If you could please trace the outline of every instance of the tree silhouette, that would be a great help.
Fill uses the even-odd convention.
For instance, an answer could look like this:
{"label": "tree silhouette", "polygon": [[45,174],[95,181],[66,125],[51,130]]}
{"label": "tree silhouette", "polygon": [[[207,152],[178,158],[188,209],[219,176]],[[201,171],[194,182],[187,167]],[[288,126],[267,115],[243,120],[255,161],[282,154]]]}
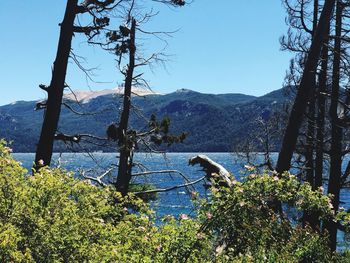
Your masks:
{"label": "tree silhouette", "polygon": [[[334,48],[333,68],[332,77],[332,81],[331,104],[330,108],[331,128],[331,140],[329,181],[328,188],[328,193],[333,195],[332,203],[335,211],[338,211],[340,198],[341,180],[342,170],[341,172],[342,156],[342,140],[343,134],[338,115],[339,87],[340,89],[340,74],[341,52],[342,17],[344,7],[341,1],[337,1],[336,8],[336,22]],[[328,231],[330,239],[330,247],[334,252],[336,248],[337,234],[337,224],[331,220],[326,223],[326,228]]]}
{"label": "tree silhouette", "polygon": [[307,107],[307,103],[311,95],[314,91],[314,87],[313,82],[314,82],[316,69],[320,58],[322,47],[327,37],[328,29],[334,8],[335,0],[326,0],[315,33],[308,55],[306,59],[304,71],[301,79],[300,84],[292,109],[283,139],[282,145],[277,162],[276,170],[279,174],[290,169],[291,161],[296,145],[300,127],[302,123],[303,117]]}
{"label": "tree silhouette", "polygon": [[[48,100],[40,107],[45,109],[44,119],[35,157],[35,163],[34,168],[37,169],[45,165],[50,165],[52,156],[54,142],[60,115],[64,89],[66,85],[66,78],[67,66],[71,53],[72,40],[75,33],[83,33],[89,35],[98,33],[103,28],[109,24],[109,18],[105,16],[105,12],[114,9],[121,1],[117,2],[116,4],[114,0],[96,1],[98,0],[85,1],[79,5],[78,0],[67,0],[66,8],[63,21],[60,25],[61,28],[56,57],[53,65],[52,78],[49,86],[41,85],[39,86],[47,92]],[[76,26],[74,23],[78,14],[88,14],[93,21],[91,26]]]}

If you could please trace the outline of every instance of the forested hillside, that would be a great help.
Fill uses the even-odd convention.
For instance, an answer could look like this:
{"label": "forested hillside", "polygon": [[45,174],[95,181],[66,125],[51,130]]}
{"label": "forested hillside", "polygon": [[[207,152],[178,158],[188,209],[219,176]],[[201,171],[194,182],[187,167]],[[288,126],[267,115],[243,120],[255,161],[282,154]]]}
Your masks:
{"label": "forested hillside", "polygon": [[[288,99],[284,95],[283,90],[278,90],[260,97],[249,96],[242,94],[204,94],[189,90],[182,89],[172,93],[163,95],[134,96],[134,106],[130,126],[135,129],[141,129],[146,126],[151,114],[155,113],[159,119],[168,116],[171,121],[171,132],[178,133],[184,131],[188,133],[185,143],[173,145],[169,148],[170,151],[203,152],[211,152],[232,151],[233,147],[246,138],[250,130],[254,128],[256,119],[282,109],[283,104],[288,103]],[[77,103],[71,99],[64,102],[72,108],[63,107],[58,131],[67,134],[90,134],[106,138],[106,131],[109,124],[118,122],[121,100],[121,94],[108,94]],[[42,119],[42,113],[34,110],[36,106],[36,101],[21,101],[0,107],[0,136],[13,142],[14,152],[34,152],[40,130]],[[66,146],[61,143],[56,143],[55,150],[64,150]],[[278,140],[273,149],[277,150],[279,146]],[[101,150],[98,148],[90,145],[91,150]],[[260,150],[258,144],[256,150]],[[105,152],[112,149],[104,149]]]}

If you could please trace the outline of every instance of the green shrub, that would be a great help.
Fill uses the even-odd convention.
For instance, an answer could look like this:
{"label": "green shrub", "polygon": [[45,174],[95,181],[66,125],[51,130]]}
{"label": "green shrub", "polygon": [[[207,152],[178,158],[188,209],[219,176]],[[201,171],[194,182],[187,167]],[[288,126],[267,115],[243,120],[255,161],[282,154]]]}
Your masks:
{"label": "green shrub", "polygon": [[[11,156],[9,149],[2,140],[0,146],[0,262],[165,262],[164,257],[172,258],[176,255],[181,256],[190,247],[199,225],[195,220],[171,220],[161,227],[157,227],[154,222],[151,211],[144,202],[134,196],[130,195],[123,198],[111,188],[101,188],[94,186],[87,182],[76,179],[68,172],[57,169],[44,168],[32,176],[16,161]],[[196,253],[192,253],[193,262],[201,262],[193,257],[204,257]],[[204,238],[201,243],[205,243]]]}
{"label": "green shrub", "polygon": [[[181,215],[179,219],[169,216],[163,219],[162,224],[156,226],[153,213],[144,202],[131,194],[123,197],[112,188],[100,188],[85,181],[75,179],[68,171],[44,168],[32,176],[16,161],[11,157],[11,150],[0,140],[0,262],[347,262],[350,253],[332,255],[326,245],[326,238],[310,229],[302,226],[292,215],[305,211],[315,211],[323,218],[333,217],[328,195],[323,195],[321,191],[312,191],[308,184],[300,184],[295,177],[287,173],[280,178],[266,174],[249,176],[242,182],[234,181],[234,186],[230,188],[213,185],[211,197],[207,200],[200,200],[196,218],[190,218],[186,215]],[[280,215],[273,207],[275,201],[283,202],[285,212],[290,208],[290,213]],[[340,220],[347,222],[347,215],[343,213]],[[193,198],[199,198],[195,193]]]}
{"label": "green shrub", "polygon": [[[332,213],[329,197],[324,195],[319,191],[313,191],[308,184],[302,184],[292,175],[286,173],[281,177],[266,174],[260,175],[252,174],[245,178],[243,182],[232,181],[234,185],[231,189],[213,185],[211,201],[203,201],[200,216],[204,223],[203,229],[217,240],[214,243],[219,258],[223,261],[237,259],[238,261],[259,262],[330,262],[332,255],[327,246],[326,237],[307,227],[302,227],[296,216],[303,211],[317,211],[321,218],[331,217]],[[284,213],[280,214],[277,205],[282,201]]]}

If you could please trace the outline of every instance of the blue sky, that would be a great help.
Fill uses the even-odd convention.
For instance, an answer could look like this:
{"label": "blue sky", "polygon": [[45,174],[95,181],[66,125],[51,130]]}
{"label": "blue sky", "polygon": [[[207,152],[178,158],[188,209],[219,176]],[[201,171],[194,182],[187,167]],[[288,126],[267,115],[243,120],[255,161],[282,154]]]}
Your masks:
{"label": "blue sky", "polygon": [[[284,21],[285,13],[280,0],[221,0],[217,1],[203,0],[194,0],[190,5],[176,10],[157,5],[161,12],[146,28],[156,30],[172,31],[179,29],[172,37],[167,39],[168,45],[165,52],[169,55],[165,70],[163,66],[155,66],[150,70],[145,68],[145,76],[154,90],[163,93],[169,93],[181,88],[185,88],[206,93],[242,93],[259,96],[281,87],[292,54],[280,51],[279,38],[287,29]],[[0,70],[1,74],[0,85],[1,89],[0,106],[18,100],[33,100],[44,98],[45,94],[38,88],[39,83],[49,84],[51,76],[51,67],[55,57],[59,32],[58,23],[62,20],[66,1],[60,0],[18,0],[16,1],[2,1],[0,11],[0,22],[3,26],[0,36]],[[114,57],[103,52],[97,48],[86,45],[81,37],[76,37],[73,44],[74,52],[87,58],[86,67],[98,67],[94,74],[95,80],[103,83],[88,82],[74,64],[70,63],[66,82],[73,88],[79,90],[86,89],[96,90],[116,87],[122,80],[115,67]],[[157,52],[164,44],[148,39],[143,47],[147,52]]]}

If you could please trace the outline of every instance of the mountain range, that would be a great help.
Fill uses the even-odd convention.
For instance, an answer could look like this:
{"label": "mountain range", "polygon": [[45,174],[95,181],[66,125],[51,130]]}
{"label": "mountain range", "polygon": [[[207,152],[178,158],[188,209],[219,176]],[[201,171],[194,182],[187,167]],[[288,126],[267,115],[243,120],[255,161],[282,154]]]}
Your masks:
{"label": "mountain range", "polygon": [[[247,138],[250,132],[255,129],[255,120],[267,113],[281,111],[283,106],[289,99],[285,94],[284,90],[280,89],[259,97],[241,94],[205,94],[185,89],[181,89],[169,94],[160,94],[138,90],[134,90],[134,95],[132,99],[133,107],[130,122],[130,127],[137,130],[141,130],[147,127],[149,117],[154,113],[160,119],[167,116],[171,121],[170,129],[172,133],[188,132],[188,136],[183,143],[174,144],[167,150],[182,152],[225,152],[230,151],[238,144]],[[102,137],[106,137],[106,129],[112,123],[118,123],[122,99],[121,90],[113,90],[76,92],[72,94],[66,94],[61,114],[58,131],[67,134],[91,134]],[[12,142],[12,147],[15,152],[34,152],[39,135],[43,118],[44,110],[35,110],[38,101],[19,101],[0,107],[0,137]],[[55,143],[55,151],[64,151],[66,146],[61,143]],[[280,146],[278,138],[274,144],[276,149]],[[91,150],[102,150],[95,146],[89,146]],[[257,145],[256,150],[260,150]]]}

